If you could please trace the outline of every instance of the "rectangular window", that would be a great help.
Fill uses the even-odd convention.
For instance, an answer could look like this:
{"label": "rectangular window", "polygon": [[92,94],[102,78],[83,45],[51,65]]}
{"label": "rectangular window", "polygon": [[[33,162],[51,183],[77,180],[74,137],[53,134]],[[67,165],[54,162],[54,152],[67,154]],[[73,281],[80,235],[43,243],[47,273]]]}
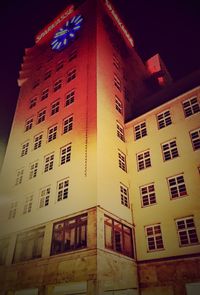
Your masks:
{"label": "rectangular window", "polygon": [[63,120],[63,132],[64,134],[72,130],[73,128],[73,117],[72,115],[68,117]]}
{"label": "rectangular window", "polygon": [[151,163],[150,152],[148,149],[147,151],[137,154],[137,161],[138,171],[145,169],[149,167],[151,167]]}
{"label": "rectangular window", "polygon": [[48,71],[44,74],[44,80],[46,80],[50,78],[51,76],[51,71],[50,70]]}
{"label": "rectangular window", "polygon": [[129,193],[128,189],[125,185],[121,184],[120,185],[120,190],[121,204],[127,207],[129,207]]}
{"label": "rectangular window", "polygon": [[44,172],[47,172],[53,169],[54,158],[54,154],[52,154],[54,153],[50,154],[46,156],[45,155],[44,164]]}
{"label": "rectangular window", "polygon": [[161,129],[168,126],[169,125],[173,124],[172,123],[171,117],[170,110],[165,110],[167,111],[163,111],[162,113],[157,114],[157,117],[158,129]]}
{"label": "rectangular window", "polygon": [[17,209],[17,203],[15,200],[13,203],[12,201],[9,212],[8,219],[12,219],[15,218]]}
{"label": "rectangular window", "polygon": [[45,207],[49,205],[50,193],[50,186],[43,188],[40,190],[39,204],[39,208]]}
{"label": "rectangular window", "polygon": [[56,81],[54,85],[54,89],[53,87],[54,92],[58,91],[62,86],[62,80],[60,79]]}
{"label": "rectangular window", "polygon": [[168,178],[168,183],[170,192],[170,196],[172,199],[182,197],[187,195],[187,192],[185,184],[183,175],[179,175],[175,176]]}
{"label": "rectangular window", "polygon": [[143,123],[138,124],[135,126],[134,127],[135,140],[137,140],[147,135],[147,133],[146,122],[141,122]]}
{"label": "rectangular window", "polygon": [[195,226],[193,217],[191,215],[190,217],[183,218],[181,219],[177,219],[176,222],[175,220],[177,229],[179,240],[180,246],[186,246],[196,244],[198,244],[198,238]]}
{"label": "rectangular window", "polygon": [[37,101],[37,97],[34,97],[30,99],[29,109],[30,108],[31,109],[35,106],[36,106]]}
{"label": "rectangular window", "polygon": [[120,151],[118,151],[118,159],[119,167],[126,172],[127,172],[126,158],[125,154],[124,154]]}
{"label": "rectangular window", "polygon": [[104,218],[104,226],[105,242],[105,246],[106,248],[130,257],[134,257],[133,245],[132,232],[131,228],[105,215]]}
{"label": "rectangular window", "polygon": [[22,146],[21,151],[21,157],[22,157],[28,154],[29,142],[25,142]]}
{"label": "rectangular window", "polygon": [[53,102],[51,106],[51,115],[53,115],[57,113],[58,111],[59,113],[59,106],[60,102],[58,100],[54,102]]}
{"label": "rectangular window", "polygon": [[35,162],[31,164],[30,165],[29,179],[35,178],[37,176],[38,168],[38,162]]}
{"label": "rectangular window", "polygon": [[83,214],[60,222],[53,225],[52,243],[51,246],[51,255],[72,251],[80,249],[87,247],[87,214]]}
{"label": "rectangular window", "polygon": [[121,91],[121,82],[117,75],[114,74],[114,84],[119,91]]}
{"label": "rectangular window", "polygon": [[72,50],[69,54],[68,58],[68,62],[69,62],[76,58],[77,56],[77,50],[76,49]]}
{"label": "rectangular window", "polygon": [[199,101],[198,103],[197,97],[193,97],[193,98],[188,99],[182,102],[184,113],[186,118],[187,117],[188,117],[194,114],[199,112],[200,110]]}
{"label": "rectangular window", "polygon": [[117,69],[119,70],[120,66],[120,63],[118,58],[114,53],[113,56],[113,64],[116,68]]}
{"label": "rectangular window", "polygon": [[155,190],[153,182],[152,184],[150,184],[140,187],[140,192],[142,204],[142,207],[144,207],[156,204],[156,197]]}
{"label": "rectangular window", "polygon": [[41,100],[44,100],[48,98],[49,93],[49,89],[47,88],[43,90],[41,96]]}
{"label": "rectangular window", "polygon": [[75,68],[70,70],[69,70],[67,74],[67,83],[68,83],[76,78],[76,69]]}
{"label": "rectangular window", "polygon": [[123,106],[121,101],[116,95],[115,97],[115,107],[117,111],[121,114],[123,114]]}
{"label": "rectangular window", "polygon": [[33,89],[34,89],[39,86],[40,82],[40,80],[35,80],[33,83]]}
{"label": "rectangular window", "polygon": [[164,248],[162,236],[161,228],[160,224],[154,224],[156,225],[147,226],[145,227],[145,231],[147,243],[148,251],[163,250]]}
{"label": "rectangular window", "polygon": [[5,265],[6,263],[6,259],[8,251],[9,243],[9,239],[7,238],[5,239],[1,239],[0,242],[0,265]]}
{"label": "rectangular window", "polygon": [[28,196],[26,197],[24,206],[23,213],[24,214],[30,213],[32,208],[33,196],[31,195],[32,196]]}
{"label": "rectangular window", "polygon": [[57,125],[53,126],[48,129],[48,142],[50,142],[56,139],[57,135]]}
{"label": "rectangular window", "polygon": [[37,122],[38,124],[44,121],[45,121],[46,111],[46,109],[44,109],[40,111],[39,110]]}
{"label": "rectangular window", "polygon": [[60,201],[67,198],[68,197],[69,183],[69,179],[65,179],[60,181],[57,183],[57,201]]}
{"label": "rectangular window", "polygon": [[196,150],[200,149],[200,128],[197,129],[190,132],[191,142],[192,140],[193,149]]}
{"label": "rectangular window", "polygon": [[31,129],[32,129],[33,125],[33,118],[29,118],[31,119],[26,120],[25,125],[25,132]]}
{"label": "rectangular window", "polygon": [[60,155],[60,164],[62,165],[70,161],[71,159],[71,144],[68,144],[68,145],[61,148]]}
{"label": "rectangular window", "polygon": [[117,123],[117,136],[123,141],[125,141],[124,130],[123,126],[118,122]]}
{"label": "rectangular window", "polygon": [[164,160],[165,161],[175,158],[179,156],[177,147],[175,138],[174,140],[169,141],[164,143],[161,145],[162,149],[163,156]]}
{"label": "rectangular window", "polygon": [[56,67],[56,71],[58,71],[63,68],[64,64],[64,62],[63,61],[59,61]]}
{"label": "rectangular window", "polygon": [[18,185],[22,183],[24,171],[24,168],[17,170],[16,179],[15,185]]}
{"label": "rectangular window", "polygon": [[66,105],[66,107],[74,102],[75,96],[75,90],[72,90],[68,92],[66,96],[65,107]]}
{"label": "rectangular window", "polygon": [[41,133],[37,135],[34,137],[34,150],[35,150],[41,147],[42,142],[42,138],[43,134]]}
{"label": "rectangular window", "polygon": [[42,251],[43,241],[44,237],[45,227],[41,227],[41,228],[36,229],[26,232],[18,234],[17,237],[14,255],[13,262],[14,263],[39,258],[42,256]]}

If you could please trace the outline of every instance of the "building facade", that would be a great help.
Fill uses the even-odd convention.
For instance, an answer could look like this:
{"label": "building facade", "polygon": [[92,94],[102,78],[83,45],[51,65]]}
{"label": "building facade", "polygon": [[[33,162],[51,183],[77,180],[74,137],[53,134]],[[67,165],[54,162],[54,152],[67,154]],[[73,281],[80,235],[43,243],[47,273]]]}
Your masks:
{"label": "building facade", "polygon": [[[168,75],[163,75],[161,69],[150,72],[153,67],[151,60],[146,67],[135,50],[133,40],[109,1],[97,1],[87,0],[81,5],[68,6],[60,15],[36,35],[34,47],[26,49],[18,82],[20,87],[19,97],[1,176],[1,203],[0,272],[1,294],[33,295],[100,294],[128,295],[133,294],[192,294],[193,290],[199,290],[200,278],[199,246],[200,236],[199,180],[200,158],[199,100],[200,88],[196,82],[186,89],[172,85],[179,90],[179,94],[169,90],[159,90],[160,81],[165,84]],[[153,61],[160,62],[156,56]]]}

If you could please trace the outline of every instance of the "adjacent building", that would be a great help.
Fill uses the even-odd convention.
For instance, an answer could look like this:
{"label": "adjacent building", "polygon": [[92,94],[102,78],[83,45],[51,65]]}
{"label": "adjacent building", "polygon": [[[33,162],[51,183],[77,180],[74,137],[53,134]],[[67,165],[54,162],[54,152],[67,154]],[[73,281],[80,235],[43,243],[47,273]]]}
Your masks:
{"label": "adjacent building", "polygon": [[200,92],[198,72],[174,84],[160,57],[156,55],[144,64],[134,47],[134,41],[109,0],[101,1],[88,0],[79,5],[75,4],[67,7],[62,13],[36,35],[34,47],[26,49],[18,81],[20,92],[1,176],[0,278],[1,294],[33,295],[38,294],[52,295],[81,294],[93,295],[172,294],[197,294],[200,287],[200,209],[199,205],[200,177]]}

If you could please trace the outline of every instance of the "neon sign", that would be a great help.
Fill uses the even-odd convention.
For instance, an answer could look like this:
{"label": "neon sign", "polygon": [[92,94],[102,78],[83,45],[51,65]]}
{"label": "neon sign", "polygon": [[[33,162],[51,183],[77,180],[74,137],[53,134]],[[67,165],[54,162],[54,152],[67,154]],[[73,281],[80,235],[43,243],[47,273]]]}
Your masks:
{"label": "neon sign", "polygon": [[109,11],[111,15],[114,19],[118,25],[118,26],[120,30],[126,38],[126,39],[131,47],[134,47],[134,42],[131,36],[127,30],[117,14],[113,8],[111,4],[108,0],[105,0],[105,4]]}
{"label": "neon sign", "polygon": [[53,22],[46,27],[45,28],[45,29],[41,31],[36,35],[35,42],[38,43],[43,39],[44,41],[44,38],[47,34],[53,30],[64,20],[74,11],[74,7],[75,6],[71,5],[70,6],[66,8],[66,10],[59,15]]}

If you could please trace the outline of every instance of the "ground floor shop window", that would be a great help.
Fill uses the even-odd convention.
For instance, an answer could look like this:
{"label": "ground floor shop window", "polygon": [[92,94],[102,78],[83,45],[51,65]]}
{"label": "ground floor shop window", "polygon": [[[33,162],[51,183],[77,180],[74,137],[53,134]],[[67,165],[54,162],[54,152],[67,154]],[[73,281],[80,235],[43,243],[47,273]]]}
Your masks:
{"label": "ground floor shop window", "polygon": [[53,255],[78,249],[85,248],[87,245],[87,214],[83,214],[54,224],[53,229],[52,241],[51,250],[51,255]]}

